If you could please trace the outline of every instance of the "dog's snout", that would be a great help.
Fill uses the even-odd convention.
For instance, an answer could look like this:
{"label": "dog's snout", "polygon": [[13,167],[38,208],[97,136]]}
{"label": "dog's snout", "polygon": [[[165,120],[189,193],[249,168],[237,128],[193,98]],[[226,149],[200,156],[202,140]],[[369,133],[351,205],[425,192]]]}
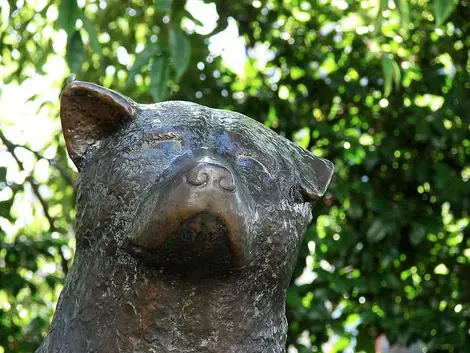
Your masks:
{"label": "dog's snout", "polygon": [[233,192],[236,188],[233,175],[228,169],[220,165],[208,162],[200,162],[187,172],[187,181],[190,185],[195,186],[199,186],[209,188],[216,190],[221,190],[231,192]]}

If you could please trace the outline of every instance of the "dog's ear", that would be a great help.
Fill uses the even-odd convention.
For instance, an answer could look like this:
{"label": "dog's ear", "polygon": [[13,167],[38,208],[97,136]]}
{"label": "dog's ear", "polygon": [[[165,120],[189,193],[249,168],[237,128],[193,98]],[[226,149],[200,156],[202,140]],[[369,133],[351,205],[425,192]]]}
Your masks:
{"label": "dog's ear", "polygon": [[97,85],[85,82],[75,81],[65,88],[61,95],[60,112],[63,133],[66,143],[67,150],[70,157],[79,170],[83,167],[86,156],[98,146],[100,141],[105,137],[115,132],[126,123],[136,118],[138,105],[129,99],[113,91]]}
{"label": "dog's ear", "polygon": [[295,145],[294,147],[296,151],[294,160],[296,165],[296,169],[298,173],[297,184],[298,182],[297,188],[299,191],[303,202],[314,202],[324,195],[330,183],[334,173],[334,166],[332,162],[314,155],[310,152],[299,146]]}

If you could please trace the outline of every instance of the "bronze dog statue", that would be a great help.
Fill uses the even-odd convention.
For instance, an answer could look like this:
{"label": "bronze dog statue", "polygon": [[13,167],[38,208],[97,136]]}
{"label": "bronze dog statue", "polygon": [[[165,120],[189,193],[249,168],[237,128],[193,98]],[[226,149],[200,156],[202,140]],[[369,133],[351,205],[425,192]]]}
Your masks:
{"label": "bronze dog statue", "polygon": [[60,298],[50,332],[37,353],[187,352],[204,353],[285,353],[287,324],[285,316],[286,293],[303,235],[311,219],[311,205],[325,193],[334,169],[330,162],[315,156],[252,119],[237,113],[209,108],[189,102],[172,101],[149,105],[140,105],[112,91],[90,83],[74,82],[64,90],[61,100],[61,119],[68,152],[80,172],[77,193],[76,255]]}

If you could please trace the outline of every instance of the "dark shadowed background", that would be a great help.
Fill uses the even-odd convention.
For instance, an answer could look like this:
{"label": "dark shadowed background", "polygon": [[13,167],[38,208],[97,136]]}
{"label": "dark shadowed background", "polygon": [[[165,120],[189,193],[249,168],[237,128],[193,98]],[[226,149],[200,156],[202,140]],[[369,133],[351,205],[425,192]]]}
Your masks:
{"label": "dark shadowed background", "polygon": [[63,281],[73,257],[74,183],[76,172],[65,152],[58,114],[60,90],[74,79],[94,82],[121,92],[142,103],[178,99],[194,101],[212,107],[236,110],[260,121],[290,139],[335,163],[338,172],[326,197],[316,206],[317,222],[309,228],[288,295],[289,352],[389,352],[408,347],[409,352],[470,352],[470,84],[470,1],[466,0],[285,0],[251,1],[154,0],[48,1],[0,0],[0,353],[33,352],[47,331]]}

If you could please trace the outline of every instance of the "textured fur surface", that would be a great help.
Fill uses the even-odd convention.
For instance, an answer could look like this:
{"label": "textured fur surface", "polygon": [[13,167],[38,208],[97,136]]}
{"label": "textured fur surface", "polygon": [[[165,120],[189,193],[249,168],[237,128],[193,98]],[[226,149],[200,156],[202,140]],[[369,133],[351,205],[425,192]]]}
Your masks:
{"label": "textured fur surface", "polygon": [[61,116],[68,150],[80,172],[77,190],[77,247],[74,263],[67,277],[50,331],[38,352],[80,353],[85,352],[119,352],[276,353],[285,352],[286,330],[285,297],[302,237],[311,219],[311,204],[325,193],[333,172],[332,164],[299,147],[252,119],[237,113],[213,109],[187,102],[166,102],[153,105],[140,105],[112,91],[89,83],[74,82],[62,94]]}

